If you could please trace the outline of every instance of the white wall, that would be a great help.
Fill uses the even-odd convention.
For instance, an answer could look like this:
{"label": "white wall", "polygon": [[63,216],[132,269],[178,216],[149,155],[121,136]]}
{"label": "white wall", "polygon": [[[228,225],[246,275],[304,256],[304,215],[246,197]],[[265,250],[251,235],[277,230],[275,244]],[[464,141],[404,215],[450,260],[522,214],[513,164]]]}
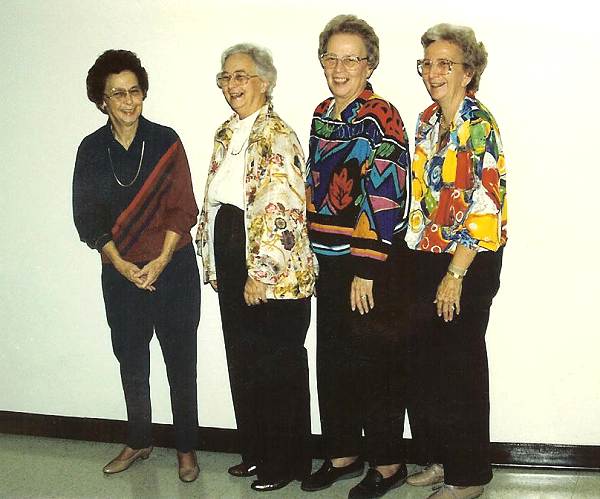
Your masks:
{"label": "white wall", "polygon": [[[317,36],[328,19],[339,13],[354,13],[371,22],[381,38],[381,64],[371,79],[377,92],[398,106],[411,138],[417,113],[431,102],[415,71],[415,60],[422,55],[418,38],[428,26],[443,21],[472,25],[487,47],[491,58],[478,94],[500,123],[509,174],[510,225],[500,293],[493,307],[488,334],[492,398],[492,440],[497,441],[600,445],[600,374],[596,317],[600,275],[596,254],[600,241],[597,228],[598,161],[597,157],[599,62],[592,14],[577,0],[568,3],[546,2],[537,8],[515,0],[485,7],[486,3],[353,1],[305,2],[303,7],[292,1],[162,2],[4,0],[0,22],[2,129],[0,138],[2,238],[0,262],[0,410],[119,419],[125,418],[117,364],[112,354],[100,288],[98,255],[79,242],[71,217],[71,179],[76,149],[82,137],[103,124],[104,118],[85,97],[85,75],[98,54],[109,47],[136,50],[150,75],[150,90],[144,113],[151,120],[173,126],[181,135],[190,159],[197,199],[201,202],[213,131],[230,113],[214,81],[221,51],[235,42],[253,41],[271,48],[280,74],[275,94],[276,109],[295,129],[306,147],[312,108],[329,93],[316,58]],[[216,295],[204,286],[199,343],[200,425],[234,428]],[[152,393],[155,422],[171,422],[165,371],[156,342],[152,341]],[[313,325],[306,342],[314,365],[315,338]],[[313,370],[313,430],[319,431]]]}

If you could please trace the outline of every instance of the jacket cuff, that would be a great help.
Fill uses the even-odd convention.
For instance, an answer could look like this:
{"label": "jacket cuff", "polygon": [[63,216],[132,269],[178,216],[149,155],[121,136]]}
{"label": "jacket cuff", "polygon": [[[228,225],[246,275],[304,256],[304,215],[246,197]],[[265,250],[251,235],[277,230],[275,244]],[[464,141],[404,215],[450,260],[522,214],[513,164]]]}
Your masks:
{"label": "jacket cuff", "polygon": [[384,265],[385,261],[376,260],[368,257],[363,257],[353,256],[352,268],[354,269],[354,274],[359,277],[365,279],[370,280],[374,280],[378,278],[383,270]]}
{"label": "jacket cuff", "polygon": [[102,252],[102,248],[109,242],[112,240],[112,234],[102,234],[93,244],[89,244],[92,249],[96,249],[100,254]]}

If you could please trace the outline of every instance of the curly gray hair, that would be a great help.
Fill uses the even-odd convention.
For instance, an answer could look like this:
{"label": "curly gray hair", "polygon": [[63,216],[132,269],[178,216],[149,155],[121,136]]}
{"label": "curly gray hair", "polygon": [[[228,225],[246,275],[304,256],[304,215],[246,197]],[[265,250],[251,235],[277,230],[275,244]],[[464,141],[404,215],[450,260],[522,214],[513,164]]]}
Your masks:
{"label": "curly gray hair", "polygon": [[353,15],[338,15],[329,21],[319,36],[319,43],[318,54],[319,58],[326,53],[328,41],[334,35],[340,33],[354,34],[361,38],[365,46],[367,53],[367,61],[368,65],[371,69],[375,69],[379,63],[379,39],[374,30],[367,22]]}
{"label": "curly gray hair", "polygon": [[277,78],[277,71],[273,63],[272,55],[268,49],[249,43],[241,43],[230,47],[223,52],[221,56],[221,67],[222,69],[228,57],[235,54],[247,54],[255,63],[257,75],[267,83],[266,97],[269,102],[272,98],[272,92],[276,84]]}
{"label": "curly gray hair", "polygon": [[441,23],[430,28],[421,36],[421,44],[425,50],[432,43],[439,40],[443,40],[451,43],[459,47],[463,53],[465,67],[472,73],[472,78],[466,88],[468,93],[475,93],[479,88],[479,84],[481,76],[487,65],[487,52],[483,43],[477,41],[474,31],[470,27],[454,25],[446,23]]}

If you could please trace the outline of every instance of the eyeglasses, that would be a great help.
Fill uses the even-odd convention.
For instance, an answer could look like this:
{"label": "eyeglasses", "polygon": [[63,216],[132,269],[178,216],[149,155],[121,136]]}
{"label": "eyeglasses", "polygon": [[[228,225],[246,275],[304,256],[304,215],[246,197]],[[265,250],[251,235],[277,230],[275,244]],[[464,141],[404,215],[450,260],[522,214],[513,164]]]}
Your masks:
{"label": "eyeglasses", "polygon": [[243,72],[234,72],[233,75],[225,72],[221,72],[216,75],[216,82],[218,87],[222,89],[228,86],[233,82],[237,85],[242,86],[246,85],[251,78],[259,77],[256,75],[249,75]]}
{"label": "eyeglasses", "polygon": [[464,65],[464,63],[452,61],[447,59],[438,59],[434,61],[427,59],[423,59],[421,60],[417,60],[417,71],[420,76],[422,76],[425,74],[429,74],[434,68],[440,76],[444,76],[450,74],[455,64]]}
{"label": "eyeglasses", "polygon": [[347,56],[339,57],[334,54],[326,53],[320,56],[320,61],[323,68],[332,69],[337,66],[338,61],[342,61],[341,62],[345,69],[350,70],[354,70],[357,68],[361,61],[369,59],[367,57],[351,56]]}
{"label": "eyeglasses", "polygon": [[129,90],[123,89],[115,89],[109,94],[103,94],[109,99],[111,99],[117,102],[123,102],[127,100],[128,95],[132,98],[130,99],[137,101],[142,100],[144,94],[141,88],[137,87],[133,87]]}

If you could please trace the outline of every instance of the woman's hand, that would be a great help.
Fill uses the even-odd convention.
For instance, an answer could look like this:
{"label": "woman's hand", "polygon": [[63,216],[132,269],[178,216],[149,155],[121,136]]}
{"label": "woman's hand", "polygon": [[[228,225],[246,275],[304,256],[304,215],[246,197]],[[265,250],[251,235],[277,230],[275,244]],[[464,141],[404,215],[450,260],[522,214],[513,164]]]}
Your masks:
{"label": "woman's hand", "polygon": [[146,264],[139,272],[137,276],[142,279],[142,285],[137,287],[150,291],[155,291],[154,284],[160,276],[163,271],[172,259],[176,246],[181,237],[180,235],[170,230],[166,230],[162,250],[160,255]]}
{"label": "woman's hand", "polygon": [[245,284],[244,291],[244,300],[248,306],[257,305],[261,303],[266,303],[267,301],[266,293],[267,289],[267,285],[261,282],[255,280],[249,276],[248,277]]}
{"label": "woman's hand", "polygon": [[[103,246],[102,251],[110,260],[117,271],[137,287],[143,289],[143,284],[144,280],[140,274],[141,270],[138,266],[122,258],[113,240],[111,240]],[[152,291],[155,289],[150,289],[148,290]]]}
{"label": "woman's hand", "polygon": [[120,258],[114,261],[114,266],[117,271],[136,286],[139,288],[142,288],[143,280],[139,275],[141,269],[135,264]]}
{"label": "woman's hand", "polygon": [[[434,301],[437,307],[437,313],[439,317],[443,317],[445,322],[452,321],[456,310],[456,315],[460,315],[460,301],[462,290],[463,279],[452,276],[449,273],[445,275],[437,289],[436,298]],[[448,268],[453,272],[464,276],[477,254],[475,249],[468,248],[462,244],[458,244]]]}
{"label": "woman's hand", "polygon": [[454,313],[456,310],[456,315],[460,315],[460,300],[462,289],[462,280],[447,274],[446,273],[437,289],[436,298],[433,302],[436,304],[438,317],[443,317],[445,322],[453,321]]}
{"label": "woman's hand", "polygon": [[170,260],[160,255],[159,257],[149,262],[139,271],[138,276],[142,279],[142,283],[141,288],[151,291],[155,290],[154,284],[159,277]]}
{"label": "woman's hand", "polygon": [[363,315],[373,309],[375,305],[373,294],[373,280],[364,279],[357,276],[354,276],[351,286],[350,295],[351,310],[354,311],[358,308],[361,315]]}
{"label": "woman's hand", "polygon": [[209,283],[214,291],[217,292],[218,292],[218,285],[217,280],[209,280]]}

